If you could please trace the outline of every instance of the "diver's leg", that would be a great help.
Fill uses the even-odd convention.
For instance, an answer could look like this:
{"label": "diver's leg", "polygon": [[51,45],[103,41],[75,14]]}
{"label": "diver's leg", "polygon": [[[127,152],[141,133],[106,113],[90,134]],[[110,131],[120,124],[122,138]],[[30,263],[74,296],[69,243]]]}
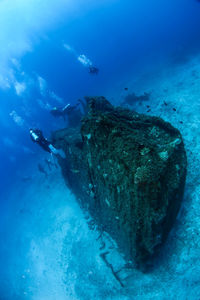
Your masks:
{"label": "diver's leg", "polygon": [[49,148],[51,150],[51,154],[52,153],[55,155],[59,155],[63,158],[66,158],[64,151],[61,149],[57,149],[51,144],[50,143]]}

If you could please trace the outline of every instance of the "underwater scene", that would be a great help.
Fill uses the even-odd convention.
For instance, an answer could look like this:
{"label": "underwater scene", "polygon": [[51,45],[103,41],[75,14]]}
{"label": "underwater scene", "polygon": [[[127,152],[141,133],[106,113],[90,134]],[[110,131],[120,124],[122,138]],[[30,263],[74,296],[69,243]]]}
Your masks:
{"label": "underwater scene", "polygon": [[0,300],[181,300],[200,300],[200,67],[200,1],[195,0],[37,0],[0,0],[0,171]]}

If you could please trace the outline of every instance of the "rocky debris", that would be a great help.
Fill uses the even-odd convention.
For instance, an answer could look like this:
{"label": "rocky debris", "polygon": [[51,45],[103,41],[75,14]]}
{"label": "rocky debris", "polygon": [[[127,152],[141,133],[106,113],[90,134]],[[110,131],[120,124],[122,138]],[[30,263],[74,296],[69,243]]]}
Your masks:
{"label": "rocky debris", "polygon": [[67,185],[76,196],[79,203],[84,210],[88,211],[94,221],[94,226],[101,232],[107,232],[116,242],[128,261],[134,261],[139,268],[143,269],[157,252],[167,236],[174,222],[180,207],[183,194],[186,175],[187,160],[183,142],[180,132],[168,123],[157,117],[142,115],[121,107],[113,107],[104,97],[86,98],[88,105],[88,111],[82,121],[81,128],[67,128],[53,133],[52,139],[55,146],[63,149],[66,155],[66,159],[58,158]]}

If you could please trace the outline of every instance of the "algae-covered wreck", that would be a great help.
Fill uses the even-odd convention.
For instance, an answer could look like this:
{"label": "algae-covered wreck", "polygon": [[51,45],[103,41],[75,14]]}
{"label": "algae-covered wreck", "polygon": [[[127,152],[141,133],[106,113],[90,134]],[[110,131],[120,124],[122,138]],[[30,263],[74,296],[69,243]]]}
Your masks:
{"label": "algae-covered wreck", "polygon": [[116,242],[128,259],[133,259],[139,267],[144,266],[157,251],[162,242],[166,239],[179,210],[184,188],[187,164],[183,141],[179,131],[158,117],[145,116],[121,107],[113,107],[104,97],[87,98],[88,109],[83,118],[81,127],[64,129],[53,133],[52,138],[55,146],[63,149],[66,155],[66,159],[58,159],[66,182],[76,196],[81,206],[89,211],[99,229],[107,232]]}

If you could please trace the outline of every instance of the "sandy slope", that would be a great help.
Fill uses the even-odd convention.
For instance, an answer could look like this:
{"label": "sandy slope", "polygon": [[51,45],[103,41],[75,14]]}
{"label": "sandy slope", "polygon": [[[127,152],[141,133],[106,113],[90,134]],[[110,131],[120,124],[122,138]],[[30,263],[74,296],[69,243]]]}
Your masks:
{"label": "sandy slope", "polygon": [[[154,74],[149,74],[126,84],[130,87],[129,92],[134,91],[139,95],[145,92],[151,92],[151,100],[141,103],[136,103],[131,107],[139,112],[159,116],[168,121],[180,130],[183,136],[187,153],[188,161],[188,171],[184,202],[175,226],[160,256],[160,260],[152,273],[147,275],[142,275],[134,279],[129,278],[129,284],[133,285],[134,299],[172,299],[200,299],[200,267],[198,262],[200,253],[200,185],[199,173],[200,159],[200,145],[199,141],[200,137],[200,56],[196,56],[182,65],[172,66]],[[135,291],[135,287],[139,286],[140,290]],[[121,99],[116,99],[119,104]]]}

